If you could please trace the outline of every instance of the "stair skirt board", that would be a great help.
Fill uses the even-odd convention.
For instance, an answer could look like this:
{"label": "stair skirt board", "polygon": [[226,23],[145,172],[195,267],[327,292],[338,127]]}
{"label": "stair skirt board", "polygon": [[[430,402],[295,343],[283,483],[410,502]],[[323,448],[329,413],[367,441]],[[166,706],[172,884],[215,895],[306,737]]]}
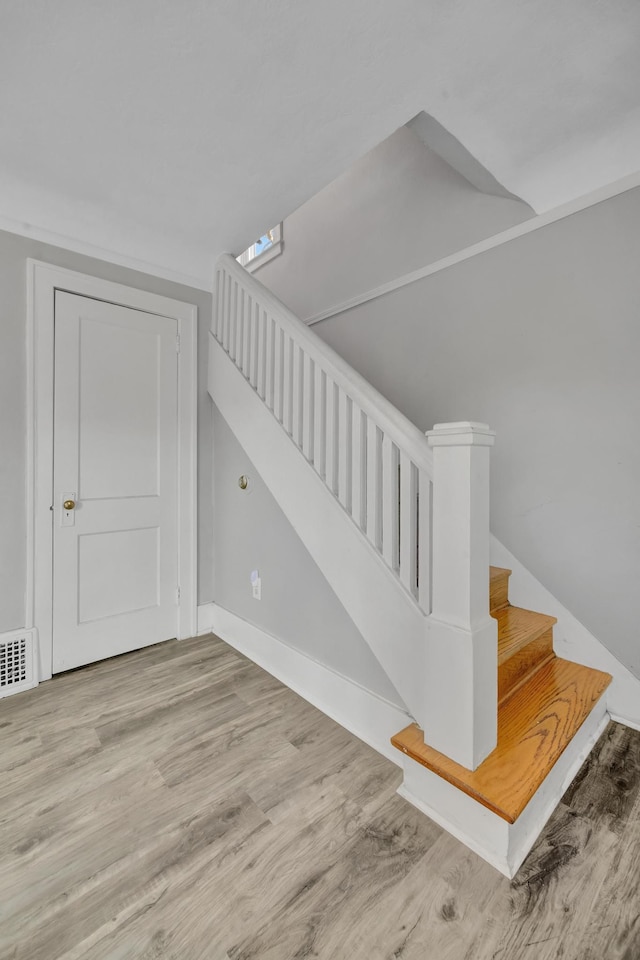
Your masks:
{"label": "stair skirt board", "polygon": [[397,766],[401,766],[401,754],[391,746],[391,737],[399,728],[411,721],[410,716],[399,707],[308,656],[218,605],[213,603],[199,607],[199,633],[211,632],[244,655]]}
{"label": "stair skirt board", "polygon": [[408,757],[404,758],[404,781],[398,790],[399,794],[510,879],[514,877],[552,814],[609,721],[606,705],[606,697],[602,697],[584,722],[547,777],[514,824],[510,824],[437,775]]}

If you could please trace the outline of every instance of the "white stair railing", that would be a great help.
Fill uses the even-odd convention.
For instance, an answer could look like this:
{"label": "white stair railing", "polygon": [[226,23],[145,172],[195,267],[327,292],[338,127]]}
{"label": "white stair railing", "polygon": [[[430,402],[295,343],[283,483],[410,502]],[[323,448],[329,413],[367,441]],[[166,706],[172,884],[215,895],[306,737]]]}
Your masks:
{"label": "white stair railing", "polygon": [[426,437],[377,391],[254,279],[230,256],[222,256],[217,264],[214,336],[362,532],[426,614],[430,612],[431,544],[430,526],[433,460]]}
{"label": "white stair railing", "polygon": [[[484,423],[464,422],[437,425],[425,436],[348,364],[229,255],[222,256],[217,265],[208,390],[260,454],[263,469],[282,498],[283,509],[296,517],[296,528],[423,729],[430,745],[472,770],[495,748],[497,733],[497,626],[489,614],[489,451],[494,435]],[[252,389],[265,436],[275,418],[321,480],[316,508],[324,512],[324,486],[347,513],[343,525],[331,522],[332,534],[340,527],[339,541],[330,545],[306,510],[305,494],[286,480],[245,413],[243,378]],[[275,425],[280,460],[304,483],[299,456]],[[360,544],[357,569],[343,559],[356,553],[351,531]],[[309,473],[308,497],[318,481]],[[223,380],[234,401],[220,388]],[[371,596],[374,580],[379,594]],[[227,357],[241,375],[227,365]]]}

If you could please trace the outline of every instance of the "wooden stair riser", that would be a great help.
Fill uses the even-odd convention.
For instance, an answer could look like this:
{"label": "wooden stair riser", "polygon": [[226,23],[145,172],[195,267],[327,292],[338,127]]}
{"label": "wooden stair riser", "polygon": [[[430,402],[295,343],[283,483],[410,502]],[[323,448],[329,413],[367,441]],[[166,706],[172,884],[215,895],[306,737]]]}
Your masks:
{"label": "wooden stair riser", "polygon": [[553,657],[553,627],[556,621],[553,617],[516,607],[509,606],[492,614],[498,622],[498,698],[501,703],[544,663]]}
{"label": "wooden stair riser", "polygon": [[552,628],[556,622],[556,618],[521,608],[510,606],[492,615],[498,622],[498,663],[501,664],[510,657],[514,656],[528,644],[533,642]]}
{"label": "wooden stair riser", "polygon": [[552,628],[548,628],[541,636],[526,644],[498,665],[498,701],[501,706],[506,699],[514,693],[538,670],[554,657]]}
{"label": "wooden stair riser", "polygon": [[500,704],[517,689],[530,676],[553,657],[553,626],[556,622],[555,618],[511,606],[508,591],[511,569],[490,566],[490,613],[498,622],[498,699]]}
{"label": "wooden stair riser", "polygon": [[504,568],[490,567],[490,612],[493,613],[509,605],[509,598],[508,594],[509,582],[511,571]]}

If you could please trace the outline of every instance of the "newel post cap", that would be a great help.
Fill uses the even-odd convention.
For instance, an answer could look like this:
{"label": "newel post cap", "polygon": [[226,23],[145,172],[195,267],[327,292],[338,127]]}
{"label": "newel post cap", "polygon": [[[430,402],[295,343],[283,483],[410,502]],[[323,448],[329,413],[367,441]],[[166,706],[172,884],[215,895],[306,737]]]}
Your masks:
{"label": "newel post cap", "polygon": [[437,424],[431,430],[426,432],[427,439],[430,447],[443,446],[493,446],[495,438],[495,431],[491,430],[487,424],[468,421]]}

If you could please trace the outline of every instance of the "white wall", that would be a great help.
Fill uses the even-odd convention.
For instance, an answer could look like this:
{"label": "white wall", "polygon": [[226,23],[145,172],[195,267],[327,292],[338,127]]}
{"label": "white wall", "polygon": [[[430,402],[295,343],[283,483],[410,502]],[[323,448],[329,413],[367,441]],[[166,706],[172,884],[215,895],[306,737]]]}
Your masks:
{"label": "white wall", "polygon": [[[216,603],[361,686],[401,707],[402,701],[387,676],[255,469],[218,410],[214,406],[215,597]],[[262,600],[254,600],[251,593],[250,574],[253,569],[259,570],[262,583]],[[251,479],[246,491],[239,489],[238,478],[243,474]]]}
{"label": "white wall", "polygon": [[[436,422],[471,419],[487,422],[498,432],[492,455],[492,529],[494,534],[573,615],[636,675],[640,676],[640,447],[638,440],[640,419],[640,189],[635,189],[530,233],[315,326],[315,330],[421,428],[428,429]],[[298,277],[291,277],[291,289],[298,289]]]}
{"label": "white wall", "polygon": [[206,339],[211,317],[211,295],[206,293],[28,239],[0,231],[0,632],[22,628],[25,623],[26,549],[25,459],[26,451],[26,259],[33,258],[173,298],[194,303],[198,306],[199,342],[201,346],[199,364],[199,468],[198,475],[199,543],[199,602],[212,600],[212,475],[211,405],[206,390]]}
{"label": "white wall", "polygon": [[531,208],[519,201],[483,194],[423,144],[410,129],[402,127],[284,221],[284,253],[259,269],[256,276],[303,319],[321,310],[434,261],[531,217]]}

